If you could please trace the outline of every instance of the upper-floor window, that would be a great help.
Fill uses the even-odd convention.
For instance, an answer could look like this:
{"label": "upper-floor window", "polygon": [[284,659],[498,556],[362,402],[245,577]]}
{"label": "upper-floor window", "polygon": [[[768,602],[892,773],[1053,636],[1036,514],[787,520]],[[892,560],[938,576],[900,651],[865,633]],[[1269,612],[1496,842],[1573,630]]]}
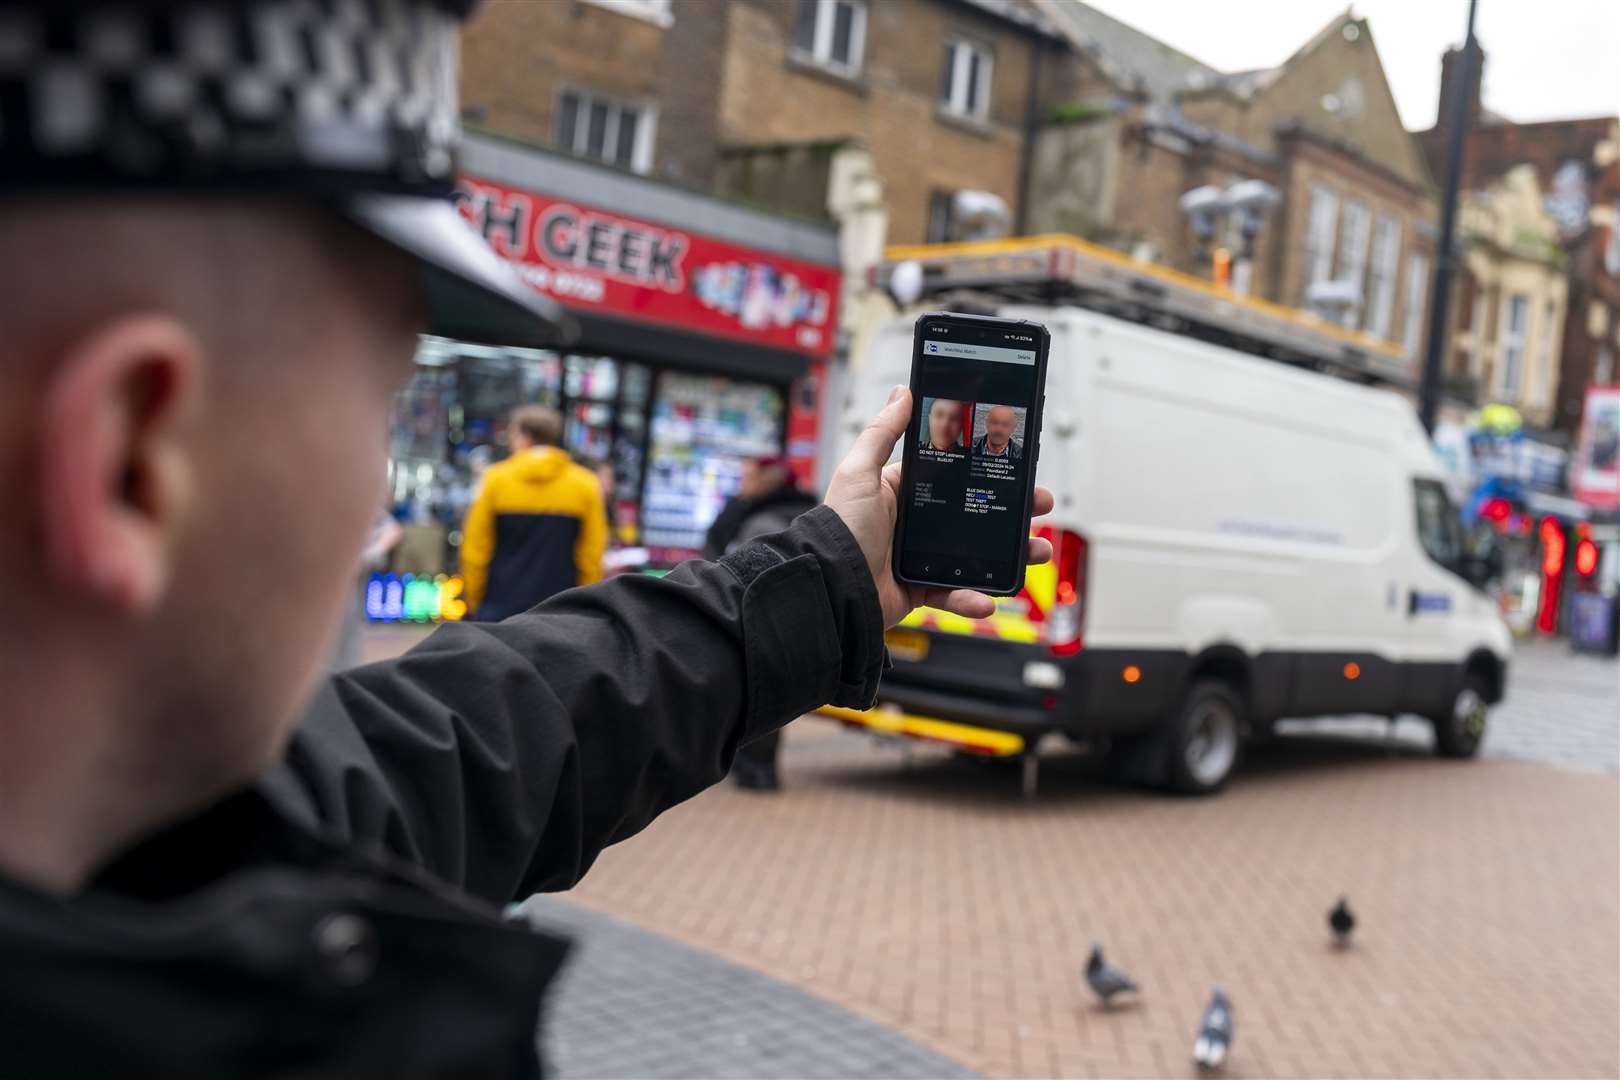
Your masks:
{"label": "upper-floor window", "polygon": [[794,50],[801,57],[837,73],[849,76],[858,75],[861,69],[864,49],[866,6],[864,0],[799,0],[794,33]]}
{"label": "upper-floor window", "polygon": [[1469,371],[1479,379],[1483,388],[1490,371],[1490,358],[1487,339],[1489,312],[1500,306],[1500,289],[1493,287],[1476,287],[1472,309],[1469,332],[1470,342]]}
{"label": "upper-floor window", "polygon": [[660,26],[669,26],[673,21],[673,7],[672,0],[587,0],[589,3],[650,22]]}
{"label": "upper-floor window", "polygon": [[1344,203],[1337,280],[1348,282],[1355,286],[1363,302],[1346,309],[1343,319],[1345,325],[1354,327],[1359,324],[1359,315],[1365,308],[1365,278],[1372,217],[1366,203],[1348,198]]}
{"label": "upper-floor window", "polygon": [[1530,385],[1529,404],[1533,406],[1544,406],[1550,403],[1555,364],[1553,350],[1555,340],[1558,336],[1556,324],[1557,308],[1553,301],[1549,300],[1544,304],[1543,315],[1538,331],[1538,362]]}
{"label": "upper-floor window", "polygon": [[944,62],[941,90],[941,103],[949,112],[982,122],[988,119],[991,93],[992,59],[989,50],[960,39],[947,41],[944,48]]}
{"label": "upper-floor window", "polygon": [[1332,190],[1318,185],[1312,185],[1310,195],[1305,243],[1305,287],[1331,280],[1338,212],[1338,197]]}
{"label": "upper-floor window", "polygon": [[1391,330],[1401,238],[1401,225],[1397,220],[1385,215],[1379,215],[1374,229],[1372,253],[1369,269],[1365,328],[1370,333],[1382,339],[1388,339]]}
{"label": "upper-floor window", "polygon": [[627,104],[566,88],[559,96],[556,120],[556,143],[563,149],[579,155],[643,173],[651,170],[656,116],[651,106]]}
{"label": "upper-floor window", "polygon": [[[1403,317],[1403,344],[1406,354],[1413,357],[1417,355],[1424,322],[1429,270],[1429,261],[1426,255],[1414,252],[1409,258],[1406,272],[1404,312]],[[1476,309],[1483,307],[1483,297],[1476,296],[1474,302]]]}
{"label": "upper-floor window", "polygon": [[1529,298],[1522,294],[1514,294],[1508,298],[1508,302],[1504,308],[1499,339],[1500,357],[1496,390],[1498,397],[1507,402],[1514,402],[1518,400],[1525,357],[1529,310]]}

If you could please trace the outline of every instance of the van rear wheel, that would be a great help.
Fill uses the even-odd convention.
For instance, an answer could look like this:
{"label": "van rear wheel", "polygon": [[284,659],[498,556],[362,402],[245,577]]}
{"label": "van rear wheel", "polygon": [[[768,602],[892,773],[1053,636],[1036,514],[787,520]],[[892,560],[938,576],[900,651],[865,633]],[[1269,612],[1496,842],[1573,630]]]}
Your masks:
{"label": "van rear wheel", "polygon": [[1219,791],[1234,772],[1241,754],[1243,703],[1238,694],[1224,682],[1207,679],[1194,682],[1167,728],[1165,770],[1169,787],[1184,793],[1204,795]]}
{"label": "van rear wheel", "polygon": [[1469,672],[1465,676],[1454,698],[1449,715],[1430,718],[1435,732],[1436,752],[1442,756],[1453,758],[1467,758],[1476,756],[1482,744],[1487,724],[1488,705],[1486,681],[1479,672]]}

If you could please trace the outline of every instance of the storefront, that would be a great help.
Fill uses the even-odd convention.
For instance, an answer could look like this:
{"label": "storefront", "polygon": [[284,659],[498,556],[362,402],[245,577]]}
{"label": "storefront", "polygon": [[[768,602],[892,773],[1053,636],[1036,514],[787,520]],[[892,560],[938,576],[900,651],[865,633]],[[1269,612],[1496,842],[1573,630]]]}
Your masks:
{"label": "storefront", "polygon": [[425,337],[415,376],[398,401],[392,435],[391,476],[393,507],[411,534],[391,569],[417,578],[453,569],[457,528],[483,467],[504,455],[506,414],[517,404],[540,402],[563,412],[565,449],[604,478],[618,560],[666,566],[697,553],[709,523],[736,489],[746,460],[782,453],[805,483],[813,471],[825,367],[834,349],[840,277],[834,229],[773,216],[528,147],[475,137],[467,141],[458,201],[464,214],[532,286],[564,304],[579,321],[579,338],[564,352],[489,347]]}
{"label": "storefront", "polygon": [[1443,423],[1435,430],[1435,449],[1459,498],[1471,545],[1477,549],[1494,548],[1501,558],[1501,574],[1493,587],[1505,619],[1517,635],[1564,633],[1566,580],[1573,565],[1567,558],[1579,530],[1587,529],[1588,508],[1567,494],[1568,452],[1528,432],[1515,408],[1491,404],[1468,418],[1465,424]]}
{"label": "storefront", "polygon": [[1589,508],[1591,521],[1577,540],[1573,561],[1575,587],[1570,597],[1568,627],[1572,643],[1579,649],[1609,655],[1620,654],[1620,384],[1589,387],[1585,398],[1580,438],[1571,471],[1571,485],[1576,499]]}

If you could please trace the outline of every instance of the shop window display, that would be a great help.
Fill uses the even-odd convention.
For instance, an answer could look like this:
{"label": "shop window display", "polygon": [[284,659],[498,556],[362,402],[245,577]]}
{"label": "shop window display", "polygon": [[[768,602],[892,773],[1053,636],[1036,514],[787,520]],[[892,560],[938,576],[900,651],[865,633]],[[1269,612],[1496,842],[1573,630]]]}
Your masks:
{"label": "shop window display", "polygon": [[614,546],[645,549],[647,564],[664,567],[697,554],[708,526],[738,486],[745,460],[782,452],[786,430],[786,387],[669,370],[617,357],[492,348],[426,337],[418,356],[418,370],[395,403],[390,444],[391,510],[408,531],[389,569],[420,582],[458,570],[459,527],[485,467],[505,455],[507,414],[518,404],[537,403],[556,408],[564,415],[564,446],[575,459],[597,471],[605,486]]}
{"label": "shop window display", "polygon": [[700,552],[704,534],[726,501],[739,488],[745,460],[782,452],[783,428],[783,391],[773,386],[738,382],[719,377],[667,372],[663,374],[653,406],[642,541],[660,562],[673,562]]}

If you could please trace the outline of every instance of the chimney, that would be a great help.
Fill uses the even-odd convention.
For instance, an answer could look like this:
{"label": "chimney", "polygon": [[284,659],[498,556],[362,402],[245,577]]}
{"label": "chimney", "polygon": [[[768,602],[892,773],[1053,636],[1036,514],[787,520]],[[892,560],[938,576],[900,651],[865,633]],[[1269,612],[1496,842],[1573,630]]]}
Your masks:
{"label": "chimney", "polygon": [[[1441,84],[1435,124],[1436,128],[1448,128],[1452,120],[1455,98],[1463,53],[1461,47],[1447,49],[1442,58]],[[1481,109],[1481,87],[1485,53],[1476,40],[1474,46],[1474,60],[1471,83],[1467,90],[1470,128],[1477,124]]]}

